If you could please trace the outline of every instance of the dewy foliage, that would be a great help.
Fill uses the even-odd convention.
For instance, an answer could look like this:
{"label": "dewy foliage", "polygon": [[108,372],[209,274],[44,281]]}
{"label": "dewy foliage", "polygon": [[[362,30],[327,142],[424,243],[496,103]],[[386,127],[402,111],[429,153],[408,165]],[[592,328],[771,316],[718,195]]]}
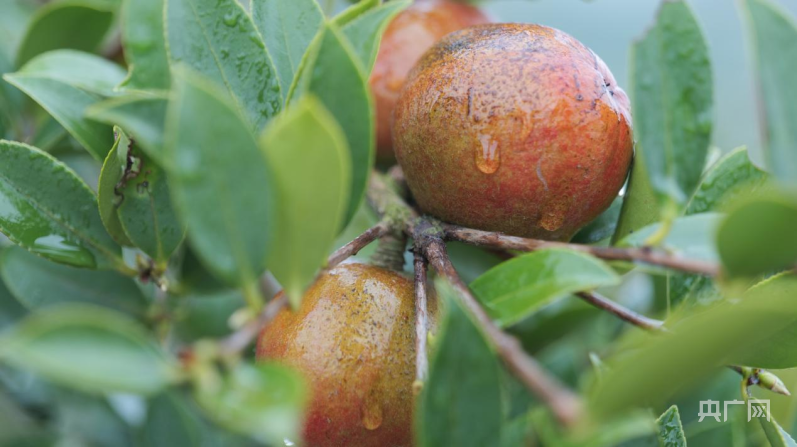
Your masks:
{"label": "dewy foliage", "polygon": [[[331,252],[377,223],[371,209],[363,204],[374,162],[374,107],[368,81],[385,27],[410,1],[363,0],[330,17],[316,0],[68,0],[47,2],[1,0],[0,9],[0,230],[6,235],[0,242],[0,445],[47,445],[66,442],[96,445],[247,445],[301,443],[302,418],[309,398],[307,383],[291,369],[271,363],[255,364],[242,334],[258,332],[247,324],[264,307],[259,281],[271,273],[295,307]],[[602,261],[584,251],[556,247],[506,259],[473,246],[449,244],[452,261],[496,325],[511,333],[549,371],[587,400],[586,415],[572,432],[557,426],[550,412],[503,366],[497,349],[446,284],[429,289],[442,303],[440,327],[427,337],[431,368],[416,401],[417,445],[574,446],[639,445],[793,445],[794,400],[773,401],[772,420],[748,424],[734,419],[707,427],[695,420],[698,400],[739,399],[739,379],[725,365],[776,368],[792,389],[797,361],[797,277],[797,191],[797,29],[793,18],[767,0],[740,0],[761,112],[766,170],[752,164],[745,149],[736,149],[706,167],[712,130],[713,72],[700,22],[685,0],[665,0],[652,25],[631,48],[630,88],[637,145],[635,163],[626,194],[576,238],[577,242],[643,249],[653,240],[662,254],[717,266],[722,273],[714,278],[639,264]],[[662,333],[644,333],[574,298],[578,292],[594,292],[665,323]],[[756,398],[774,397],[758,386]]]}

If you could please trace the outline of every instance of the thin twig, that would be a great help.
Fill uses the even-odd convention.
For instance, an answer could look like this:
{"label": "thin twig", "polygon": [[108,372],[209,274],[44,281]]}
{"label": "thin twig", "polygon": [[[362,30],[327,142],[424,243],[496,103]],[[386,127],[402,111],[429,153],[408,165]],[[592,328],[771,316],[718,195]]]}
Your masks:
{"label": "thin twig", "polygon": [[288,304],[287,296],[283,293],[280,293],[267,304],[256,318],[250,321],[242,327],[221,341],[220,346],[221,351],[227,354],[239,353],[249,345],[258,335],[263,327],[276,317],[280,310]]}
{"label": "thin twig", "polygon": [[414,259],[415,299],[416,318],[415,323],[416,337],[415,341],[416,353],[416,382],[423,383],[426,379],[428,371],[427,344],[428,321],[427,306],[427,275],[428,263],[418,247],[416,247]]}
{"label": "thin twig", "polygon": [[385,221],[381,221],[370,228],[350,242],[335,251],[328,259],[326,268],[331,269],[350,257],[355,255],[361,250],[372,242],[388,233],[390,227]]}
{"label": "thin twig", "polygon": [[557,379],[546,372],[541,365],[524,351],[520,343],[513,337],[508,335],[500,330],[482,308],[460,277],[451,263],[442,240],[429,237],[424,245],[424,254],[440,276],[444,277],[454,288],[463,305],[473,316],[497,349],[498,353],[507,365],[522,382],[548,405],[555,416],[563,425],[571,426],[581,418],[583,406],[580,398],[567,388]]}
{"label": "thin twig", "polygon": [[589,254],[605,260],[638,262],[706,276],[717,276],[719,272],[719,266],[713,263],[699,260],[681,258],[662,251],[649,248],[636,248],[602,247],[586,245],[547,241],[510,236],[498,233],[471,229],[449,224],[443,224],[443,229],[447,240],[451,240],[469,243],[475,245],[509,250],[530,251],[535,251],[548,248],[565,248]]}
{"label": "thin twig", "polygon": [[665,330],[663,321],[652,319],[631,310],[618,304],[613,301],[594,292],[578,292],[577,296],[596,307],[606,311],[629,323],[646,330],[655,331]]}

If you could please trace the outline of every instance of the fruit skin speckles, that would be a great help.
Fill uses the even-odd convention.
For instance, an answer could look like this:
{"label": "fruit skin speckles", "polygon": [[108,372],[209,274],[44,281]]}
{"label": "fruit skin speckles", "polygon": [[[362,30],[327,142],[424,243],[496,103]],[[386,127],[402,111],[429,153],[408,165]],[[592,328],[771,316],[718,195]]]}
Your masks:
{"label": "fruit skin speckles", "polygon": [[425,212],[449,222],[479,229],[548,240],[568,240],[581,228],[610,206],[626,179],[633,155],[632,123],[629,100],[603,61],[596,54],[568,34],[545,26],[526,24],[487,24],[451,33],[427,52],[411,74],[394,111],[393,133],[396,156],[418,205]]}
{"label": "fruit skin speckles", "polygon": [[428,49],[447,34],[474,25],[489,23],[489,18],[476,7],[452,0],[416,0],[412,5],[397,15],[390,23],[383,36],[373,71],[369,83],[375,99],[376,117],[377,159],[387,163],[395,160],[392,144],[390,125],[391,115],[402,88],[410,71]]}
{"label": "fruit skin speckles", "polygon": [[[412,386],[415,379],[414,285],[411,279],[399,273],[379,267],[353,263],[343,264],[320,276],[307,292],[298,311],[283,310],[263,331],[258,342],[257,357],[261,360],[279,360],[298,369],[309,380],[312,396],[304,427],[304,445],[311,447],[364,446],[411,446],[413,437],[412,429],[414,401]],[[429,306],[430,322],[435,328],[437,309],[434,297],[430,297]]]}

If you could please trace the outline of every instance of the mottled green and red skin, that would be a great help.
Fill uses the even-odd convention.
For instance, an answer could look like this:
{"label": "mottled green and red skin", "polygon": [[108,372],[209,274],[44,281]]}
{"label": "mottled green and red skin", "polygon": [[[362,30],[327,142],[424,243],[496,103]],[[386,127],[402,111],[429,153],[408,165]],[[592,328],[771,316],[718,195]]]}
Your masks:
{"label": "mottled green and red skin", "polygon": [[[422,210],[445,221],[479,229],[548,240],[568,240],[582,227],[594,219],[611,204],[624,182],[634,153],[629,100],[601,59],[573,37],[553,28],[528,24],[495,24],[478,26],[450,34],[431,49],[412,72],[394,112],[393,134],[396,154],[415,199]],[[500,155],[489,163],[483,163],[491,147]],[[481,160],[481,165],[498,169],[488,174],[476,165]]]}
{"label": "mottled green and red skin", "polygon": [[416,0],[413,4],[396,16],[385,30],[370,81],[370,86],[375,99],[377,147],[377,158],[384,162],[394,161],[390,124],[391,115],[408,74],[428,49],[447,34],[473,25],[489,23],[488,17],[474,6],[450,0]]}
{"label": "mottled green and red skin", "polygon": [[[311,385],[312,396],[305,420],[303,445],[311,447],[364,446],[410,446],[413,442],[413,383],[415,379],[414,295],[413,282],[399,273],[378,267],[359,264],[343,264],[320,276],[307,292],[298,311],[283,310],[264,330],[258,340],[257,359],[277,359],[296,368],[304,374]],[[430,306],[430,315],[436,316],[435,308]]]}

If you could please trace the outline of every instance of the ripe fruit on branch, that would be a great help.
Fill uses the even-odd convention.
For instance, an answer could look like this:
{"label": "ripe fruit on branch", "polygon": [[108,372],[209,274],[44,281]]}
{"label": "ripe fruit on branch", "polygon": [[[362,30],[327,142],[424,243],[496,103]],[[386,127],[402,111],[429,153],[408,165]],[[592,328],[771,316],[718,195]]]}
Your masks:
{"label": "ripe fruit on branch", "polygon": [[[305,375],[311,384],[312,396],[304,427],[304,446],[404,446],[412,444],[413,383],[415,379],[414,292],[412,280],[392,270],[360,264],[343,264],[320,276],[307,292],[298,311],[283,310],[264,330],[258,340],[258,359],[277,359],[295,367]],[[430,300],[430,321],[437,314]]]}
{"label": "ripe fruit on branch", "polygon": [[628,99],[601,58],[571,36],[549,27],[526,24],[494,24],[474,27],[448,35],[425,54],[411,74],[395,110],[393,131],[396,155],[417,203],[425,212],[449,222],[485,230],[552,240],[567,240],[609,206],[624,183],[633,153],[632,124]]}
{"label": "ripe fruit on branch", "polygon": [[402,87],[410,71],[426,51],[446,34],[471,26],[490,22],[478,8],[451,0],[418,0],[393,19],[384,34],[370,81],[370,86],[375,98],[376,112],[377,156],[382,161],[394,161],[390,125],[391,115]]}

